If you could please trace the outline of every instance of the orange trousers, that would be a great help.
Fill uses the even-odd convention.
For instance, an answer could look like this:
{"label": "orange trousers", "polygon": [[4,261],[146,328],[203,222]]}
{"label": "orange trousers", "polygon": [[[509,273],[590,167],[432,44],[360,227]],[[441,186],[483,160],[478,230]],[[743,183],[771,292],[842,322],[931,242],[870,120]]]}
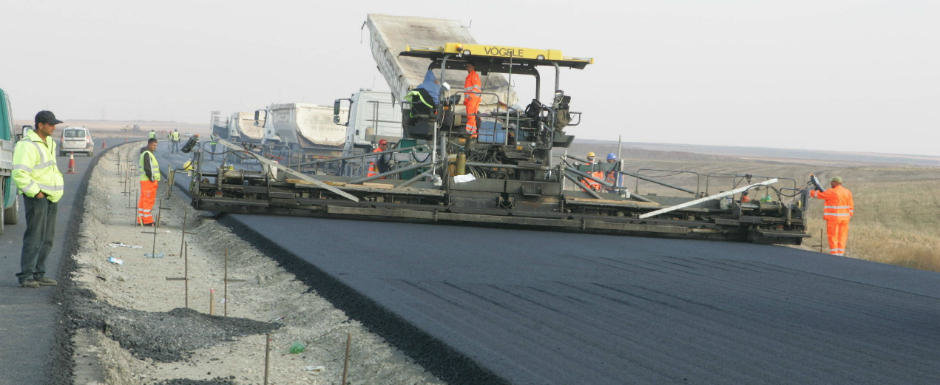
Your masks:
{"label": "orange trousers", "polygon": [[152,181],[140,181],[140,196],[138,201],[137,214],[137,223],[147,225],[154,223],[153,207],[155,202],[159,183],[158,181]]}
{"label": "orange trousers", "polygon": [[829,245],[830,254],[844,256],[845,254],[845,249],[848,236],[849,224],[849,219],[827,219],[827,234]]}
{"label": "orange trousers", "polygon": [[481,102],[481,97],[474,95],[469,95],[464,99],[464,103],[466,108],[466,117],[467,115],[466,128],[467,132],[471,134],[471,137],[476,137],[478,133],[477,124],[477,115],[479,106]]}

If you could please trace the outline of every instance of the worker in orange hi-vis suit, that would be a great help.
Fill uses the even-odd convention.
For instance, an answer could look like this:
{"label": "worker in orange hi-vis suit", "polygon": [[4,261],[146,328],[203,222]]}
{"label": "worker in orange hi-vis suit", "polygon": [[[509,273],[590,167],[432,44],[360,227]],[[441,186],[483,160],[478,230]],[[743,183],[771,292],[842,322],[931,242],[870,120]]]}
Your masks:
{"label": "worker in orange hi-vis suit", "polygon": [[477,114],[481,99],[482,85],[479,74],[475,70],[475,66],[467,62],[466,67],[468,74],[465,80],[464,89],[465,93],[464,102],[467,118],[466,125],[466,129],[472,138],[476,138],[478,133],[477,126]]}
{"label": "worker in orange hi-vis suit", "polygon": [[153,208],[156,198],[159,183],[161,179],[161,175],[158,163],[154,154],[158,144],[157,139],[153,138],[148,140],[147,148],[142,149],[139,160],[140,180],[140,196],[138,204],[136,224],[148,226],[154,224],[154,215]]}
{"label": "worker in orange hi-vis suit", "polygon": [[[368,177],[376,176],[381,171],[376,167],[376,163],[374,160],[369,162],[367,176]],[[388,141],[385,139],[381,139],[378,144],[377,148],[373,149],[372,153],[380,153],[386,151],[388,146]]]}
{"label": "worker in orange hi-vis suit", "polygon": [[814,190],[810,192],[810,196],[825,200],[823,215],[827,223],[827,231],[830,253],[832,255],[844,256],[848,233],[850,219],[854,214],[854,204],[852,193],[846,188],[842,186],[842,177],[833,177],[830,183],[832,188],[824,191]]}

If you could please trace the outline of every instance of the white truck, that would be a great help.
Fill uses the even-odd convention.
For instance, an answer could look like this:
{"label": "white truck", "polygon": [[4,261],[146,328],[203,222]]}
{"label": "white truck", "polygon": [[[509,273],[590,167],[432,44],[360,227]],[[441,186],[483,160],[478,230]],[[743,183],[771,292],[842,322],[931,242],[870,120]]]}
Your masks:
{"label": "white truck", "polygon": [[12,109],[9,98],[2,88],[0,91],[0,233],[2,233],[5,225],[17,224],[19,213],[19,207],[18,190],[12,178],[14,142],[14,127],[13,122]]}
{"label": "white truck", "polygon": [[228,121],[228,129],[229,139],[235,142],[246,143],[261,143],[263,138],[263,127],[256,124],[253,113],[249,112],[236,112],[231,115]]}
{"label": "white truck", "polygon": [[231,139],[231,133],[229,127],[229,123],[228,119],[223,117],[221,111],[211,111],[210,116],[210,126],[212,134],[219,138],[226,139]]}
{"label": "white truck", "polygon": [[397,102],[391,93],[364,89],[353,94],[349,97],[334,100],[333,117],[333,122],[344,126],[348,129],[344,152],[347,156],[361,152],[368,152],[372,150],[374,144],[383,139],[393,142],[398,141],[402,136],[401,113],[401,103]]}
{"label": "white truck", "polygon": [[333,122],[333,108],[309,103],[281,103],[269,105],[266,109],[254,111],[254,125],[263,131],[261,135],[262,141],[265,146],[280,152],[286,151],[293,155],[300,155],[303,159],[342,156],[346,143],[346,127]]}

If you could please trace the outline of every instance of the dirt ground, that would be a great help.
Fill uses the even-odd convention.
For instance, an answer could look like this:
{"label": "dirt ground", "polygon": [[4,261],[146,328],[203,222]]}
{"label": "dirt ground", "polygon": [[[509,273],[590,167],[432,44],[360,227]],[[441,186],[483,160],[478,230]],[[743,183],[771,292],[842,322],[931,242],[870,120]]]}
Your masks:
{"label": "dirt ground", "polygon": [[[92,172],[77,253],[68,318],[76,330],[73,338],[74,384],[261,384],[264,376],[265,332],[271,332],[269,384],[339,384],[342,375],[347,332],[351,337],[348,383],[356,384],[437,384],[441,381],[316,294],[264,254],[209,217],[191,209],[178,189],[162,203],[161,224],[156,233],[156,258],[148,257],[154,244],[153,228],[134,227],[137,171],[127,165],[136,165],[140,144],[126,144],[106,153]],[[181,231],[185,212],[188,267],[180,255]],[[228,253],[228,291],[227,318],[223,284],[226,248]],[[189,310],[184,307],[184,281],[169,279],[183,276],[188,270]],[[125,172],[129,177],[129,193],[125,195]],[[292,347],[303,347],[302,352],[290,353]],[[161,183],[160,196],[165,196],[166,185]],[[210,297],[214,301],[210,317]]]}

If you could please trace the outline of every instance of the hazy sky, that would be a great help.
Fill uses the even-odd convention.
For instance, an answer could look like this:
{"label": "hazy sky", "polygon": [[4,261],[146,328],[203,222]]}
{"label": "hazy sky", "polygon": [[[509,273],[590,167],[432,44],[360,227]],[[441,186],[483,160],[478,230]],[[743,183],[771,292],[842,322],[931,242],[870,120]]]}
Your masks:
{"label": "hazy sky", "polygon": [[367,12],[449,18],[463,21],[480,43],[561,49],[567,56],[594,57],[597,63],[583,71],[565,71],[561,87],[572,96],[572,108],[585,112],[583,125],[568,131],[583,138],[615,139],[619,133],[628,141],[759,146],[940,155],[940,1],[802,1],[713,0],[705,1],[434,1],[166,1],[44,1],[0,0],[0,86],[12,94],[15,117],[30,120],[38,109],[49,108],[63,119],[129,119],[208,122],[210,110],[249,111],[273,102],[303,101],[326,105],[361,88],[388,89],[368,52],[368,34],[360,31]]}

